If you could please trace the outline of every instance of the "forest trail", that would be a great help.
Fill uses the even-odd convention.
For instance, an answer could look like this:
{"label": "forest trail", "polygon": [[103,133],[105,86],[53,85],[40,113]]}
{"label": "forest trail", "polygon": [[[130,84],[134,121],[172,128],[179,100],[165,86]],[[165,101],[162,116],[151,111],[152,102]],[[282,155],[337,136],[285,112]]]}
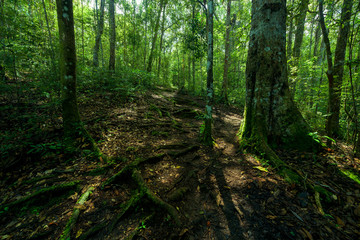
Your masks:
{"label": "forest trail", "polygon": [[[53,152],[45,155],[33,154],[21,166],[8,168],[6,173],[2,171],[0,190],[0,239],[58,239],[75,209],[82,210],[71,232],[71,239],[255,239],[357,239],[360,235],[358,229],[360,222],[360,185],[337,173],[337,167],[350,168],[346,154],[340,148],[316,154],[297,152],[278,152],[281,157],[314,183],[325,187],[332,194],[321,197],[319,205],[314,194],[303,186],[288,183],[270,167],[261,163],[256,156],[239,151],[236,135],[242,118],[240,109],[216,104],[214,112],[214,139],[216,144],[213,149],[199,144],[199,131],[202,127],[202,113],[205,105],[202,98],[182,94],[174,90],[159,88],[141,95],[128,96],[104,94],[83,95],[79,97],[81,113],[87,128],[105,154],[113,158],[109,163],[95,161],[91,156],[79,156],[75,159],[66,159],[66,155]],[[109,179],[134,162],[139,162],[135,167],[150,191],[156,196],[176,209],[181,224],[177,226],[167,211],[145,198],[137,199],[132,197],[140,194],[137,183],[128,176],[106,185]],[[83,204],[75,203],[90,187],[95,188]],[[350,169],[358,169],[359,163],[354,160]],[[131,206],[131,201],[138,201]],[[38,194],[41,189],[47,190]]]}

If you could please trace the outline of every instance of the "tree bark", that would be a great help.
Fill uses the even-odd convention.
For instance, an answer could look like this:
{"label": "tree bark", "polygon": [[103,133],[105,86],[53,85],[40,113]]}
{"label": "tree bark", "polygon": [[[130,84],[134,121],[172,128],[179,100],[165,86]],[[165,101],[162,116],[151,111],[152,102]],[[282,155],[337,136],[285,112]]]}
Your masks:
{"label": "tree bark", "polygon": [[116,35],[115,16],[115,5],[114,0],[109,0],[109,33],[110,49],[109,66],[109,70],[111,71],[115,71],[115,47]]}
{"label": "tree bark", "polygon": [[[287,58],[289,59],[291,58],[292,50],[293,31],[294,26],[293,25],[293,16],[292,16],[286,20],[290,21],[289,26],[288,38],[287,43]],[[293,4],[293,0],[291,0],[291,5]]]}
{"label": "tree bark", "polygon": [[209,145],[213,145],[212,130],[212,112],[214,95],[213,84],[213,26],[214,4],[214,0],[207,0],[207,6],[208,10],[207,17],[208,29],[207,27],[208,35],[208,44],[207,67],[207,92],[206,103],[204,129],[203,136],[203,140],[205,144]]}
{"label": "tree bark", "polygon": [[158,65],[157,76],[158,80],[160,76],[161,65],[162,51],[163,45],[163,41],[165,30],[165,26],[166,12],[166,8],[164,8],[163,11],[161,27],[160,46],[159,44],[159,54]]}
{"label": "tree bark", "polygon": [[147,26],[148,10],[148,0],[145,0],[145,18],[144,35],[144,70],[146,70],[146,64],[147,48]]}
{"label": "tree bark", "polygon": [[97,30],[95,40],[95,44],[93,52],[93,63],[94,67],[98,67],[99,65],[99,60],[98,58],[101,39],[103,32],[104,24],[105,0],[101,0],[100,7],[100,17],[97,26]]}
{"label": "tree bark", "polygon": [[224,65],[223,82],[222,86],[221,97],[223,97],[225,103],[227,104],[228,102],[228,72],[230,65],[230,40],[231,20],[231,1],[233,0],[227,0],[227,5],[226,24],[225,43],[225,54]]}
{"label": "tree bark", "polygon": [[72,0],[56,0],[57,8],[57,13],[60,41],[60,69],[61,75],[60,77],[62,85],[62,106],[63,116],[64,134],[66,138],[74,138],[76,133],[78,133],[78,128],[81,124],[77,101],[76,90],[76,68],[77,62],[76,58],[75,37],[74,31],[73,8]]}
{"label": "tree bark", "polygon": [[161,13],[164,6],[165,9],[167,2],[167,0],[160,0],[160,4],[157,19],[156,17],[156,22],[153,39],[152,40],[152,44],[149,57],[147,69],[147,72],[151,72],[152,70],[152,64],[154,56],[154,52],[156,47],[156,42],[158,34],[159,27],[160,25],[160,21]]}
{"label": "tree bark", "polygon": [[340,137],[341,135],[339,120],[340,113],[341,95],[342,82],[346,49],[350,27],[350,22],[353,0],[344,0],[342,8],[339,32],[335,52],[335,59],[333,65],[333,60],[332,56],[330,43],[324,20],[323,9],[323,0],[319,0],[319,8],[320,22],[326,48],[328,66],[327,75],[329,83],[328,110],[328,116],[326,122],[326,131],[328,136],[333,138]]}
{"label": "tree bark", "polygon": [[245,117],[240,129],[240,136],[241,144],[254,149],[265,154],[276,166],[279,162],[279,159],[270,146],[277,147],[282,147],[303,150],[312,150],[315,145],[313,139],[309,136],[310,128],[303,118],[293,101],[289,89],[287,71],[286,46],[286,0],[275,0],[270,2],[265,0],[252,0],[252,12],[250,38],[246,70],[246,94]]}

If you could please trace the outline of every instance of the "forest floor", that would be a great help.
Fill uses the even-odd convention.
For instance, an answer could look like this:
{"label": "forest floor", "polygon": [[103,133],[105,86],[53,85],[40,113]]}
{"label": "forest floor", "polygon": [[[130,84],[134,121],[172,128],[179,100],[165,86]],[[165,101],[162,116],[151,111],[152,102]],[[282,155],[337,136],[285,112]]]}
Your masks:
{"label": "forest floor", "polygon": [[[275,170],[254,155],[240,151],[237,142],[237,134],[242,116],[240,109],[217,104],[214,111],[214,149],[203,145],[199,141],[204,103],[201,98],[178,93],[174,90],[158,88],[127,100],[116,94],[83,94],[79,96],[80,111],[86,128],[96,141],[105,155],[112,157],[110,162],[89,155],[68,159],[52,141],[58,137],[61,129],[61,121],[58,128],[47,129],[46,144],[8,154],[8,161],[0,173],[0,239],[58,239],[63,232],[70,218],[77,212],[78,216],[72,224],[71,239],[253,239],[360,239],[360,185],[340,172],[359,174],[360,160],[349,157],[349,147],[339,141],[333,148],[317,153],[289,151],[278,151],[279,156],[309,181],[326,189],[331,194],[318,196],[303,184],[290,184],[277,174]],[[0,125],[3,133],[18,126],[8,118],[15,109],[9,108],[1,114]],[[127,167],[131,170],[128,175],[115,175]],[[91,193],[79,201],[85,192]],[[144,188],[149,195],[144,194]]]}

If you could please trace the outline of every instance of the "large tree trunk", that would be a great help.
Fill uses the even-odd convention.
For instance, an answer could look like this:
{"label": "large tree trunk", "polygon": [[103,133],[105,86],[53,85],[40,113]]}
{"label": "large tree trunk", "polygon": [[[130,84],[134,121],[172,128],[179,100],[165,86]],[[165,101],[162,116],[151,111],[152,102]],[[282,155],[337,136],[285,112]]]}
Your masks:
{"label": "large tree trunk", "polygon": [[205,144],[209,145],[213,145],[212,130],[212,112],[214,95],[213,84],[213,26],[214,4],[214,0],[208,0],[207,5],[208,9],[207,18],[208,28],[207,26],[208,36],[208,44],[207,67],[207,95],[206,99],[205,120],[205,126],[203,134],[203,139]]}
{"label": "large tree trunk", "polygon": [[226,24],[225,44],[225,53],[224,66],[223,81],[221,95],[224,99],[225,103],[228,103],[228,72],[230,64],[230,40],[231,20],[231,0],[227,0],[227,5]]}
{"label": "large tree trunk", "polygon": [[327,75],[329,83],[328,110],[328,115],[326,123],[326,129],[328,136],[333,137],[337,137],[341,136],[339,121],[340,112],[341,94],[342,82],[346,49],[350,27],[350,22],[352,7],[352,0],[344,0],[341,15],[340,26],[335,53],[334,65],[333,62],[330,43],[324,20],[323,11],[323,0],[319,0],[319,8],[320,22],[326,48],[328,66]]}
{"label": "large tree trunk", "polygon": [[309,136],[310,128],[303,118],[293,101],[289,89],[287,71],[286,46],[286,0],[274,0],[270,2],[265,0],[252,0],[252,8],[251,27],[249,47],[246,69],[246,95],[245,118],[240,129],[241,145],[256,148],[259,152],[263,151],[272,162],[277,165],[279,159],[269,146],[278,146],[302,150],[309,150],[313,148],[313,139]]}
{"label": "large tree trunk", "polygon": [[114,0],[109,0],[109,33],[110,49],[109,68],[110,71],[115,71],[115,42],[116,36],[115,17],[115,5]]}
{"label": "large tree trunk", "polygon": [[100,45],[101,37],[103,33],[104,21],[104,20],[105,0],[101,0],[100,11],[100,18],[97,25],[97,30],[96,34],[94,50],[93,55],[93,64],[96,68],[97,67],[99,66],[99,62],[98,58]]}

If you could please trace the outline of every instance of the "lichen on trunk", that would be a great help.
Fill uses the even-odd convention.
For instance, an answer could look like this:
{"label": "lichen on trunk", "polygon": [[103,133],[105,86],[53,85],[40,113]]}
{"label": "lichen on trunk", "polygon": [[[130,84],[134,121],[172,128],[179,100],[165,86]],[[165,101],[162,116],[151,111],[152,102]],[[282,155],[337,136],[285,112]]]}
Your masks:
{"label": "lichen on trunk", "polygon": [[312,150],[317,145],[309,134],[311,132],[310,128],[303,118],[293,101],[289,90],[287,70],[286,48],[286,1],[282,0],[272,1],[254,0],[252,6],[252,16],[249,49],[246,70],[246,95],[245,118],[240,129],[240,138],[242,146],[250,147],[260,153],[264,153],[276,165],[280,165],[283,163],[271,149],[275,147],[290,148],[295,148],[301,150]]}

